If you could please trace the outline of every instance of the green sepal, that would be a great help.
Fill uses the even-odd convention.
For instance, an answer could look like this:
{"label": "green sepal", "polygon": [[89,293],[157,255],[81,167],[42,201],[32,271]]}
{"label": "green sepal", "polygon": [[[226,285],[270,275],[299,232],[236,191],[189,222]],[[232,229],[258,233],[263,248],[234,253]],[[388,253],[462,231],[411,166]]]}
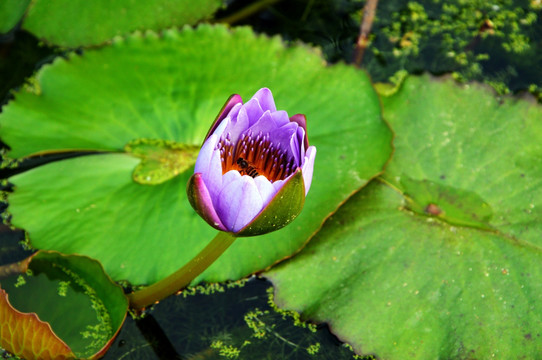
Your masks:
{"label": "green sepal", "polygon": [[252,222],[235,234],[238,237],[243,237],[261,235],[280,229],[294,220],[300,213],[303,208],[305,200],[305,190],[304,181],[301,169],[298,169],[294,175],[288,180],[269,203]]}

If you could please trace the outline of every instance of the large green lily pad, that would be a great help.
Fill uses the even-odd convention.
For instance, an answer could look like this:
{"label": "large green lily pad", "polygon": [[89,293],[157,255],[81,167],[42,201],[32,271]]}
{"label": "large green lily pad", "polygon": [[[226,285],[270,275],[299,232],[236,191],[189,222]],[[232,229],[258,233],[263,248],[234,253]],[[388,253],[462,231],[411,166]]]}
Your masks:
{"label": "large green lily pad", "polygon": [[0,3],[0,34],[5,33],[12,29],[22,17],[30,1],[31,0],[5,0]]}
{"label": "large green lily pad", "polygon": [[[533,99],[525,100],[506,98],[497,100],[492,92],[480,85],[470,84],[460,88],[453,86],[452,79],[440,80],[441,85],[424,78],[410,78],[396,96],[384,99],[385,116],[396,133],[396,153],[384,177],[395,186],[405,191],[405,178],[411,178],[419,181],[428,180],[443,186],[473,192],[479,197],[478,205],[485,201],[491,209],[492,216],[483,214],[490,209],[481,209],[472,203],[462,210],[464,216],[477,212],[486,224],[496,230],[542,247],[542,190],[540,180],[542,176],[542,109]],[[469,197],[464,195],[457,200],[465,201]]]}
{"label": "large green lily pad", "polygon": [[132,181],[133,171],[139,167],[141,154],[132,152],[121,154],[126,145],[142,139],[160,139],[178,144],[177,149],[201,144],[209,127],[229,95],[239,93],[246,101],[260,88],[266,86],[273,91],[278,108],[307,115],[310,141],[318,150],[312,186],[301,214],[293,223],[280,231],[259,237],[239,239],[199,280],[216,281],[238,278],[262,269],[291,254],[302,246],[336,208],[355,191],[380,172],[391,151],[391,133],[381,119],[379,101],[365,72],[343,65],[327,66],[317,52],[304,46],[285,47],[279,38],[256,37],[247,27],[230,30],[222,26],[204,25],[195,30],[167,31],[162,35],[134,35],[111,46],[58,60],[38,73],[35,91],[18,93],[0,117],[0,136],[12,147],[11,156],[20,157],[36,153],[91,149],[114,152],[76,158],[46,165],[9,179],[15,184],[15,192],[9,196],[9,211],[13,216],[13,224],[28,230],[32,245],[38,248],[85,254],[99,260],[115,280],[125,279],[138,284],[155,282],[171,273],[194,257],[217,233],[195,214],[186,197],[186,183],[194,167],[173,166],[178,175],[155,185]]}
{"label": "large green lily pad", "polygon": [[192,25],[211,16],[222,4],[222,0],[202,0],[198,1],[182,0],[150,0],[145,1],[129,0],[108,1],[104,0],[89,1],[79,0],[35,0],[31,2],[18,0],[7,0],[5,5],[0,5],[0,33],[7,31],[21,19],[22,15],[26,11],[22,24],[23,28],[40,38],[52,44],[71,47],[97,45],[107,41],[118,35],[125,35],[136,30],[160,30],[174,26]]}
{"label": "large green lily pad", "polygon": [[299,311],[307,318],[328,322],[341,339],[352,344],[358,353],[375,354],[384,359],[405,359],[538,358],[542,350],[542,283],[542,252],[540,246],[542,208],[542,164],[539,160],[542,153],[542,109],[534,102],[508,98],[497,100],[490,91],[475,84],[457,86],[451,79],[437,80],[424,76],[408,79],[395,95],[384,99],[384,115],[396,132],[394,156],[382,178],[376,179],[342,207],[299,255],[267,273],[276,286],[276,298],[280,306]]}
{"label": "large green lily pad", "polygon": [[0,315],[3,325],[0,329],[0,339],[2,346],[13,353],[28,359],[44,359],[49,358],[60,359],[90,357],[103,355],[112,342],[115,334],[119,331],[125,319],[128,303],[122,289],[111,281],[97,262],[86,257],[71,255],[67,256],[54,252],[38,252],[29,263],[27,274],[2,279],[2,289],[0,293]]}

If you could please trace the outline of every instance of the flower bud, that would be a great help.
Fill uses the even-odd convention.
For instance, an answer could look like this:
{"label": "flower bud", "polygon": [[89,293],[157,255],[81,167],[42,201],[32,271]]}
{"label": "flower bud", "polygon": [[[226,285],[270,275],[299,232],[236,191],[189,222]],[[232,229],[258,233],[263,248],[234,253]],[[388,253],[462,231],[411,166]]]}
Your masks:
{"label": "flower bud", "polygon": [[239,95],[230,96],[208,133],[198,156],[195,166],[195,172],[188,182],[187,190],[189,201],[198,214],[216,229],[240,236],[251,236],[264,234],[282,228],[298,216],[303,207],[306,195],[311,185],[316,148],[309,145],[306,130],[306,120],[304,115],[295,115],[289,118],[285,111],[277,111],[271,91],[263,87],[244,105]]}

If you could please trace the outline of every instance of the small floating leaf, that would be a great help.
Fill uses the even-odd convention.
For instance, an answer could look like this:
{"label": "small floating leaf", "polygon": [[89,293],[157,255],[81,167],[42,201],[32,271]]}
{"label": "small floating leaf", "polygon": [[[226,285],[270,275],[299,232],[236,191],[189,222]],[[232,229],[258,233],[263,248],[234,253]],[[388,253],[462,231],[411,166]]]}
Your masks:
{"label": "small floating leaf", "polygon": [[172,178],[194,166],[199,150],[199,146],[174,143],[176,142],[154,139],[137,139],[127,144],[124,148],[126,152],[131,153],[135,156],[142,159],[139,165],[136,166],[133,173],[133,179],[138,183],[146,185],[155,185],[160,184]]}
{"label": "small floating leaf", "polygon": [[89,357],[104,353],[121,327],[127,311],[127,300],[121,288],[111,281],[97,262],[86,257],[41,251],[32,257],[26,274],[12,277],[2,280],[2,287],[8,295],[11,303],[7,303],[7,295],[3,296],[0,302],[0,316],[4,316],[9,328],[0,327],[0,337],[4,348],[16,354],[23,354],[26,359],[48,358],[46,354],[51,354],[51,359],[62,358]]}
{"label": "small floating leaf", "polygon": [[455,188],[425,179],[423,180],[414,180],[405,175],[401,177],[400,183],[403,187],[407,200],[408,208],[416,213],[436,216],[453,225],[478,227],[486,229],[492,229],[489,225],[492,215],[492,210],[489,204],[484,201],[480,196],[473,192]]}
{"label": "small floating leaf", "polygon": [[6,291],[0,288],[0,325],[0,346],[13,354],[26,359],[75,359],[75,355],[65,343],[55,335],[48,323],[41,321],[35,313],[23,313],[15,309],[10,303]]}

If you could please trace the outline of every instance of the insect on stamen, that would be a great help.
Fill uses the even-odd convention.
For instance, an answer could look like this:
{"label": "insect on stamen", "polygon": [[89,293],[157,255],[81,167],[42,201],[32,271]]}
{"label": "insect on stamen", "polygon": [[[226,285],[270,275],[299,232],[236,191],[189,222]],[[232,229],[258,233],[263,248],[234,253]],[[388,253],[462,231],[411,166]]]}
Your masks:
{"label": "insect on stamen", "polygon": [[253,178],[260,175],[257,169],[250,163],[242,157],[239,157],[236,162],[240,169],[240,171],[241,175],[245,175],[245,174],[252,177]]}

